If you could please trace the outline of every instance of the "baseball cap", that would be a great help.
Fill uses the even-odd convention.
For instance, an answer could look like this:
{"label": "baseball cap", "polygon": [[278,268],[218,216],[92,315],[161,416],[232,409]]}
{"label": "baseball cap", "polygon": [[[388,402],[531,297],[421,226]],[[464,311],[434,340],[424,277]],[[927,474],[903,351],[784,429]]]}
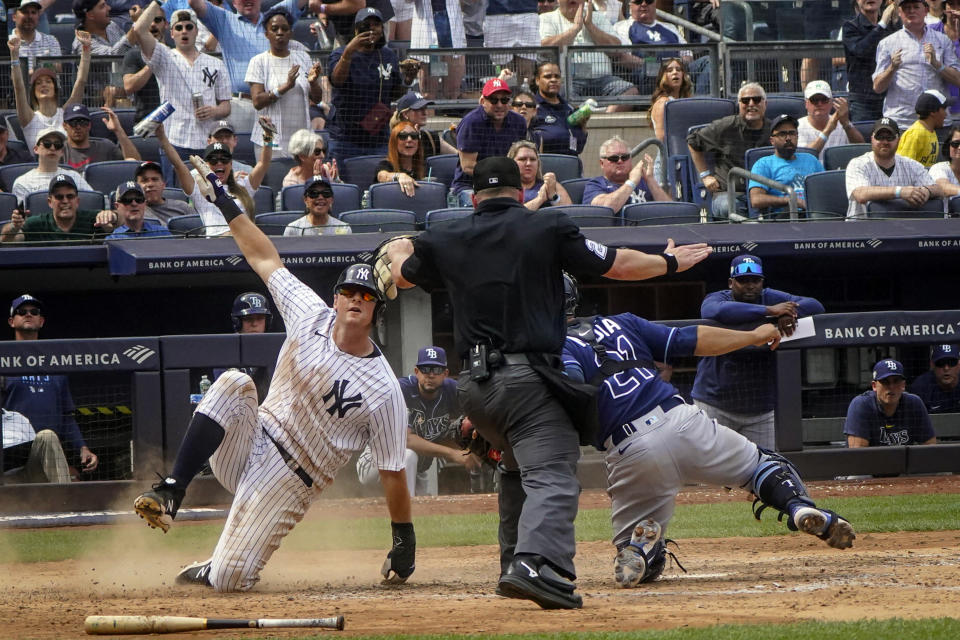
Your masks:
{"label": "baseball cap", "polygon": [[71,187],[74,191],[78,191],[77,185],[73,178],[66,174],[61,173],[52,178],[48,187],[48,192],[53,192],[55,188],[63,186]]}
{"label": "baseball cap", "polygon": [[447,367],[447,357],[444,349],[436,346],[427,346],[418,351],[417,367],[426,366],[438,366]]}
{"label": "baseball cap", "polygon": [[513,93],[506,81],[499,78],[492,78],[484,84],[482,92],[482,97],[488,97],[497,92]]}
{"label": "baseball cap", "polygon": [[46,137],[51,135],[55,135],[61,138],[62,141],[66,142],[66,133],[61,129],[57,127],[46,127],[38,133],[36,138],[37,144]]}
{"label": "baseball cap", "polygon": [[329,181],[320,175],[314,175],[305,182],[304,187],[304,193],[307,193],[312,187],[317,185],[321,185],[325,186],[332,191],[332,187]]}
{"label": "baseball cap", "polygon": [[907,4],[913,2],[915,2],[921,4],[927,5],[927,2],[924,0],[897,0],[897,6],[902,6],[903,4]]}
{"label": "baseball cap", "polygon": [[88,108],[84,105],[79,103],[69,103],[63,107],[63,118],[64,122],[68,122],[72,120],[79,119],[90,121],[91,119]]}
{"label": "baseball cap", "polygon": [[354,21],[354,25],[359,24],[371,17],[378,19],[381,22],[383,22],[383,17],[380,11],[371,7],[367,7],[357,12]]}
{"label": "baseball cap", "polygon": [[884,117],[877,120],[874,125],[871,133],[871,137],[880,130],[885,129],[891,132],[896,136],[899,137],[899,128],[896,122],[890,118]]}
{"label": "baseball cap", "polygon": [[789,114],[780,114],[773,119],[771,126],[771,131],[776,130],[779,126],[785,122],[791,122],[795,127],[799,127],[799,123],[797,119],[793,116]]}
{"label": "baseball cap", "polygon": [[192,9],[186,8],[176,9],[172,14],[170,21],[171,26],[180,22],[185,21],[192,22],[196,27],[198,24],[198,19],[196,14]]}
{"label": "baseball cap", "polygon": [[43,304],[40,300],[29,294],[24,294],[14,299],[11,303],[9,315],[11,318],[17,309],[21,306],[27,303],[30,303],[39,308],[43,309]]}
{"label": "baseball cap", "polygon": [[805,99],[809,99],[817,95],[823,95],[829,99],[833,98],[831,87],[826,81],[820,80],[815,80],[808,83],[804,91],[804,95]]}
{"label": "baseball cap", "polygon": [[730,269],[730,277],[734,278],[748,276],[755,276],[764,277],[762,266],[762,260],[755,256],[747,254],[742,254],[732,259]]}
{"label": "baseball cap", "polygon": [[134,173],[134,177],[139,177],[144,171],[152,169],[162,174],[162,169],[161,165],[155,162],[151,161],[144,161],[139,164]]}
{"label": "baseball cap", "polygon": [[933,347],[931,355],[931,362],[937,364],[940,360],[949,359],[957,360],[960,359],[960,346],[953,344],[938,344]]}
{"label": "baseball cap", "polygon": [[492,156],[479,161],[475,166],[473,178],[473,188],[476,193],[489,188],[512,187],[518,189],[522,189],[521,177],[517,163],[509,158],[498,156]]}
{"label": "baseball cap", "polygon": [[127,181],[120,184],[115,191],[115,200],[119,201],[125,195],[131,191],[134,191],[143,196],[144,192],[140,185],[134,181]]}
{"label": "baseball cap", "polygon": [[936,90],[926,90],[919,95],[915,107],[916,113],[921,117],[925,117],[934,112],[947,106],[949,101],[942,93]]}
{"label": "baseball cap", "polygon": [[24,8],[30,5],[36,5],[39,7],[43,7],[38,0],[22,0],[19,4],[19,8]]}
{"label": "baseball cap", "polygon": [[220,132],[225,130],[235,134],[235,130],[228,120],[218,120],[215,124],[210,134],[214,136]]}
{"label": "baseball cap", "polygon": [[410,91],[399,99],[397,103],[397,111],[401,112],[408,109],[421,109],[431,104],[434,104],[434,102],[425,98],[419,92]]}
{"label": "baseball cap", "polygon": [[208,145],[205,149],[202,157],[206,159],[215,153],[225,154],[232,158],[232,153],[229,147],[222,143],[216,142]]}
{"label": "baseball cap", "polygon": [[885,359],[876,363],[873,369],[873,380],[881,380],[893,376],[899,376],[905,378],[903,365],[898,361],[891,359]]}
{"label": "baseball cap", "polygon": [[57,75],[55,70],[49,67],[37,67],[32,73],[30,77],[30,83],[31,85],[36,82],[39,77],[43,76],[47,76],[51,78],[56,84],[57,80]]}

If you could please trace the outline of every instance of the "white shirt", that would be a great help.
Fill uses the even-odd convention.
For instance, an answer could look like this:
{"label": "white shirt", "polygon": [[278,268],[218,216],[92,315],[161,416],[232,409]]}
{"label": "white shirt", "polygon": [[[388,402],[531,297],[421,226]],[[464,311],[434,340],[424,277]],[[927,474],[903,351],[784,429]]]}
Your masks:
{"label": "white shirt", "polygon": [[78,190],[95,191],[85,180],[80,174],[75,171],[69,169],[59,168],[53,172],[41,172],[38,167],[23,174],[15,180],[11,192],[16,196],[19,201],[24,201],[27,195],[39,191],[47,191],[51,180],[58,174],[64,174],[73,178],[77,185]]}
{"label": "white shirt", "polygon": [[175,110],[164,123],[166,133],[172,144],[181,148],[202,149],[207,146],[207,139],[217,121],[213,119],[198,121],[194,114],[192,94],[202,93],[204,105],[215,106],[222,101],[230,99],[230,85],[225,64],[221,60],[200,52],[192,64],[179,52],[158,44],[149,60],[141,53],[143,60],[153,71],[159,85],[161,102],[170,101]]}
{"label": "white shirt", "polygon": [[[248,83],[260,83],[268,93],[285,84],[289,70],[295,65],[299,65],[299,73],[293,88],[282,96],[279,100],[259,110],[258,115],[269,117],[278,130],[278,136],[273,140],[277,146],[273,153],[279,157],[289,157],[287,147],[290,137],[300,129],[311,129],[308,109],[310,86],[306,77],[314,63],[305,51],[291,49],[287,57],[275,57],[269,50],[255,56],[250,60],[244,80]],[[259,121],[254,124],[251,139],[254,143],[263,146],[263,131]]]}
{"label": "white shirt", "polygon": [[22,126],[25,140],[24,142],[32,154],[39,132],[48,127],[53,127],[65,132],[63,126],[63,111],[62,107],[58,107],[54,115],[49,117],[45,116],[40,111],[35,111],[32,118],[28,124]]}
{"label": "white shirt", "polygon": [[[589,52],[587,53],[571,53],[571,61],[575,66],[574,77],[580,76],[586,79],[587,73],[577,73],[576,65],[589,65],[589,78],[597,78],[613,74],[610,58],[603,52]],[[559,35],[573,27],[573,23],[565,18],[558,9],[539,15],[541,41],[546,38]],[[594,11],[592,15],[592,23],[603,31],[620,39],[614,30],[613,26],[604,14]],[[587,28],[582,28],[571,43],[575,46],[595,44],[589,34]]]}
{"label": "white shirt", "polygon": [[27,418],[18,412],[2,409],[2,428],[2,446],[4,449],[28,442],[33,441],[36,436],[35,432],[31,424]]}
{"label": "white shirt", "polygon": [[20,56],[28,58],[28,71],[32,73],[35,65],[35,58],[38,56],[61,56],[61,48],[59,42],[56,37],[49,34],[38,31],[34,31],[34,39],[29,42],[25,41],[16,29],[17,35],[21,36]]}
{"label": "white shirt", "polygon": [[[209,237],[222,235],[229,231],[229,226],[219,208],[213,203],[207,201],[200,191],[195,180],[193,190],[189,195],[191,200],[205,227],[205,235]],[[246,190],[252,199],[255,193],[247,176],[236,179],[237,185]],[[239,199],[233,198],[240,210],[245,212],[246,210]]]}
{"label": "white shirt", "polygon": [[960,187],[960,183],[952,169],[950,161],[944,161],[931,166],[928,172],[935,182],[944,179],[945,179],[954,185]]}
{"label": "white shirt", "polygon": [[867,205],[858,203],[851,195],[856,188],[863,186],[926,186],[935,184],[934,180],[922,164],[912,159],[899,155],[895,155],[895,165],[892,173],[889,177],[875,162],[873,152],[871,151],[850,161],[846,169],[846,190],[849,201],[847,218],[861,218],[865,216]]}
{"label": "white shirt", "polygon": [[308,216],[304,215],[288,224],[284,229],[283,236],[303,236],[334,235],[351,234],[352,230],[349,224],[333,217],[329,216],[326,224],[321,226],[314,226],[310,221]]}
{"label": "white shirt", "polygon": [[[809,117],[805,116],[799,120],[798,133],[798,147],[809,147],[818,140],[820,131],[813,126],[809,121]],[[839,124],[830,134],[819,154],[819,159],[823,162],[824,152],[828,147],[851,144],[845,130]]]}

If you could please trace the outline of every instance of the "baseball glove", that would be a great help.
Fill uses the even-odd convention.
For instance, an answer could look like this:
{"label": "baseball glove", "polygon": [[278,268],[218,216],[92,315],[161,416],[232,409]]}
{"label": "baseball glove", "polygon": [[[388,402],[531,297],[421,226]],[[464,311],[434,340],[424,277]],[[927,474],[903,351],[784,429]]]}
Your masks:
{"label": "baseball glove", "polygon": [[380,291],[387,299],[392,300],[396,298],[397,294],[397,289],[394,283],[391,268],[391,262],[388,255],[387,250],[388,245],[392,242],[399,239],[412,239],[417,236],[408,234],[395,236],[386,240],[376,247],[372,253],[362,253],[358,257],[361,261],[373,264],[376,283],[377,287]]}
{"label": "baseball glove", "polygon": [[479,458],[482,462],[495,468],[501,457],[501,452],[495,448],[481,436],[467,416],[463,416],[459,419],[458,436],[458,444],[461,449],[466,449]]}

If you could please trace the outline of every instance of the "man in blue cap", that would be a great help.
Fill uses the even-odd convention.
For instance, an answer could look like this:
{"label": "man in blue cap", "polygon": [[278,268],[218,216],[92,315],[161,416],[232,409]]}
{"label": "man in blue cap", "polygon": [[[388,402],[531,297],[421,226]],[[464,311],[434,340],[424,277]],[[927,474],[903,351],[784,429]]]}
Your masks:
{"label": "man in blue cap", "polygon": [[930,370],[919,376],[911,385],[910,391],[921,398],[929,413],[951,413],[960,412],[960,346],[956,344],[939,344],[932,347],[930,359]]}
{"label": "man in blue cap", "polygon": [[[773,356],[769,351],[746,349],[720,356],[703,358],[699,361],[692,394],[696,405],[717,421],[740,433],[763,449],[772,451],[776,449],[774,434],[774,417],[776,376]],[[784,336],[793,335],[798,318],[825,312],[823,305],[814,298],[797,296],[766,287],[762,261],[758,256],[743,254],[734,258],[731,263],[728,289],[709,294],[702,303],[701,317],[726,325],[739,325],[774,321]]]}
{"label": "man in blue cap", "polygon": [[924,404],[918,396],[905,392],[904,366],[898,361],[888,358],[878,361],[873,368],[871,389],[855,397],[849,405],[843,430],[847,438],[848,447],[889,446],[925,444],[936,444],[936,436]]}

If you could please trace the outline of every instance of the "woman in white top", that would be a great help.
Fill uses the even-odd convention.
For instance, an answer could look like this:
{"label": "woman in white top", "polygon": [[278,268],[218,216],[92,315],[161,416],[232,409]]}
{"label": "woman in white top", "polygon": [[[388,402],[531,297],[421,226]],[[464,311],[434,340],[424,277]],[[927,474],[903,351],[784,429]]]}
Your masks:
{"label": "woman in white top", "polygon": [[[225,186],[239,207],[253,220],[257,213],[253,198],[267,173],[272,155],[272,149],[268,141],[260,150],[260,159],[248,175],[237,178],[233,172],[232,161],[232,154],[228,146],[219,142],[208,145],[203,154],[203,158]],[[206,200],[198,188],[189,168],[174,151],[173,147],[160,124],[155,134],[163,150],[170,158],[182,189],[189,195],[194,206],[201,217],[206,236],[229,235],[229,228],[219,208],[214,204]]]}
{"label": "woman in white top", "polygon": [[[308,54],[300,49],[291,50],[289,45],[292,34],[293,17],[282,7],[275,7],[266,13],[263,20],[266,37],[270,44],[269,50],[255,56],[250,60],[244,80],[249,84],[252,104],[260,115],[269,117],[277,129],[278,154],[287,158],[287,147],[290,137],[298,130],[310,128],[309,101],[319,102],[322,96],[320,63],[313,64]],[[257,145],[264,145],[262,128],[258,122],[253,129],[250,139]]]}
{"label": "woman in white top", "polygon": [[942,149],[943,155],[949,159],[933,165],[928,171],[931,176],[943,189],[946,197],[960,195],[960,126],[953,126],[949,132]]}
{"label": "woman in white top", "polygon": [[[37,133],[50,127],[63,128],[63,111],[60,101],[56,70],[48,67],[41,67],[34,70],[30,80],[30,89],[28,94],[19,69],[20,41],[18,36],[12,35],[8,41],[10,51],[12,76],[17,114],[24,136],[26,146],[31,149],[36,145]],[[81,57],[73,89],[66,103],[82,102],[91,60],[91,35],[84,31],[76,31],[76,38],[82,45]]]}

